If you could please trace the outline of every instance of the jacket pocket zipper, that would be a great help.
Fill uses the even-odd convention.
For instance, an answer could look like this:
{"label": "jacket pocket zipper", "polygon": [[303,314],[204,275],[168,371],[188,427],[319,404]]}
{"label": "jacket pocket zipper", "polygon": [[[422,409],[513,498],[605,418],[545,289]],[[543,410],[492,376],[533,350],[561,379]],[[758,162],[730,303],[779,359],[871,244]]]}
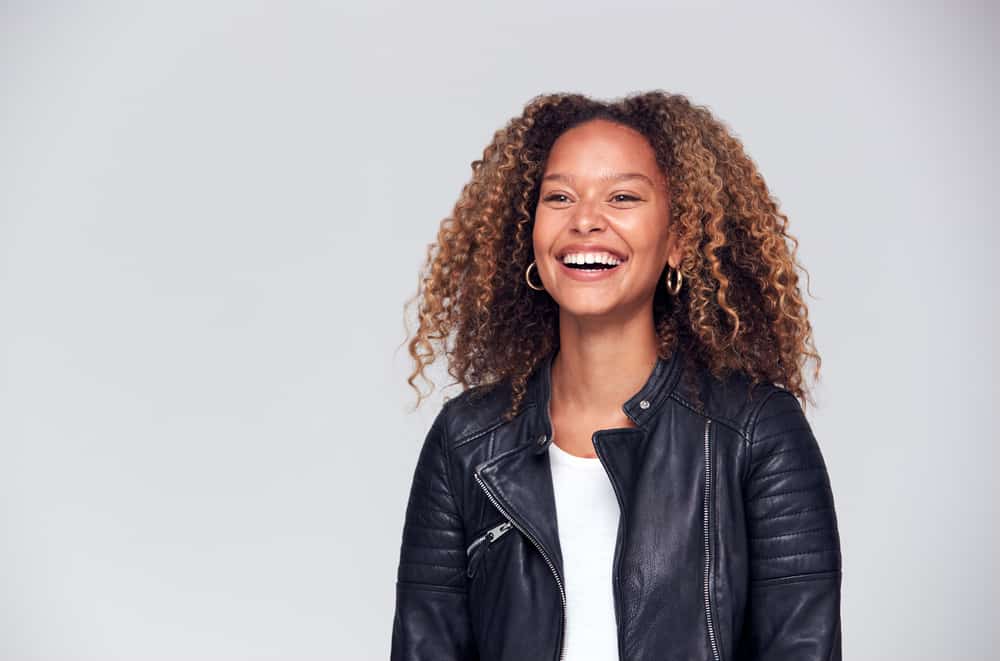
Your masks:
{"label": "jacket pocket zipper", "polygon": [[475,573],[482,555],[482,553],[476,553],[476,549],[482,544],[489,544],[495,541],[512,528],[512,524],[508,521],[504,521],[491,529],[473,541],[467,548],[467,558],[469,559],[467,571],[467,577],[472,578]]}

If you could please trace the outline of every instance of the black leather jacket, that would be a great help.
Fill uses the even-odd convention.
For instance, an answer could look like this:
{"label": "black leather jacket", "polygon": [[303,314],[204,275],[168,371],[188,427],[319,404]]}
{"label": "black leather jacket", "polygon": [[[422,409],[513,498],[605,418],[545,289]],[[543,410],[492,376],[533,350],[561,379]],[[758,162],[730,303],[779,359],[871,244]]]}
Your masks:
{"label": "black leather jacket", "polygon": [[[841,555],[836,513],[824,459],[797,398],[777,385],[750,385],[739,372],[724,381],[700,375],[702,408],[680,388],[681,356],[679,352],[659,361],[645,384],[622,408],[637,427],[597,430],[593,443],[617,495],[621,511],[612,575],[620,660],[808,660],[841,658]],[[391,661],[558,661],[561,657],[567,619],[565,586],[547,447],[553,434],[548,412],[552,353],[531,376],[522,413],[507,423],[500,417],[510,401],[510,387],[495,387],[476,400],[471,389],[445,403],[426,437],[415,469],[402,535],[391,646]]]}

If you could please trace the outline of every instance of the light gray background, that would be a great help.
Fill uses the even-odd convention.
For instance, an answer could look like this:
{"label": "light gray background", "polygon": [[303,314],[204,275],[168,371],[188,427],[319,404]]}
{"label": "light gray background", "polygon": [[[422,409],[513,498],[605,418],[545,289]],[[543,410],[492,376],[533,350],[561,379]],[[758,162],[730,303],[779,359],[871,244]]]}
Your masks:
{"label": "light gray background", "polygon": [[987,659],[998,648],[996,360],[997,9],[985,3],[725,5],[517,1],[484,8],[463,3],[360,3],[349,9],[317,2],[3,3],[0,17],[0,659],[387,659],[402,520],[417,451],[447,388],[412,414],[401,304],[415,289],[424,253],[494,131],[542,91],[578,91],[604,98],[655,88],[680,92],[711,108],[740,135],[791,221],[810,280],[809,306],[824,370],[810,418],[826,458],[837,502],[844,553],[843,632],[848,659]]}

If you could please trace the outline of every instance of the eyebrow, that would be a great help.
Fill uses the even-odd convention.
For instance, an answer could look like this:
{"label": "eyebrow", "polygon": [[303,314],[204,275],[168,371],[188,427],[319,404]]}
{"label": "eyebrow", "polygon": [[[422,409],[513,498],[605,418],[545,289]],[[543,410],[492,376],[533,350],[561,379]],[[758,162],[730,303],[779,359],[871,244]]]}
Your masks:
{"label": "eyebrow", "polygon": [[[628,172],[626,173],[613,173],[599,177],[598,181],[619,181],[631,179],[641,179],[648,183],[650,186],[655,187],[655,183],[646,175],[638,172]],[[564,181],[571,184],[574,180],[573,175],[558,173],[544,175],[542,181]]]}

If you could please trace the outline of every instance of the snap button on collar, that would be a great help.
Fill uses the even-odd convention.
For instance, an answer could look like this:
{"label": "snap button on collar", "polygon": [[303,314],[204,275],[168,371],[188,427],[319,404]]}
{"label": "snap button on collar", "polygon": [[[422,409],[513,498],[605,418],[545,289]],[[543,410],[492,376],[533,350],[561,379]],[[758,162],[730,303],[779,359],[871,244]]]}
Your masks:
{"label": "snap button on collar", "polygon": [[547,451],[550,438],[546,433],[544,433],[537,437],[535,444],[535,448],[533,451],[534,455],[539,455],[543,454]]}
{"label": "snap button on collar", "polygon": [[648,409],[650,407],[650,403],[649,401],[644,399],[639,404],[640,408],[644,409]]}

